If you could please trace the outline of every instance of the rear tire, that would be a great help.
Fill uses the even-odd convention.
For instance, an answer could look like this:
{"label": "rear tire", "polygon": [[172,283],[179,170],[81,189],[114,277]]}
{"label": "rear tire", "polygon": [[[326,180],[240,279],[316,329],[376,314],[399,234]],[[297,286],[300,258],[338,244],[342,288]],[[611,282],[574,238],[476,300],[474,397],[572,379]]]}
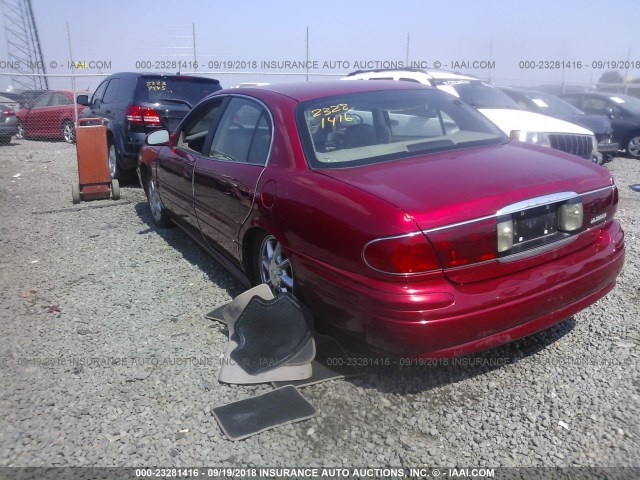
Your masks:
{"label": "rear tire", "polygon": [[10,143],[11,139],[11,137],[9,136],[0,136],[0,145],[6,145]]}
{"label": "rear tire", "polygon": [[275,295],[283,293],[294,293],[294,285],[295,285],[291,263],[286,254],[281,244],[276,237],[264,231],[256,236],[253,247],[253,281],[257,284],[266,283]]}
{"label": "rear tire", "polygon": [[119,179],[121,176],[121,169],[119,165],[119,156],[115,144],[110,140],[107,147],[108,149],[108,162],[110,175],[112,179]]}

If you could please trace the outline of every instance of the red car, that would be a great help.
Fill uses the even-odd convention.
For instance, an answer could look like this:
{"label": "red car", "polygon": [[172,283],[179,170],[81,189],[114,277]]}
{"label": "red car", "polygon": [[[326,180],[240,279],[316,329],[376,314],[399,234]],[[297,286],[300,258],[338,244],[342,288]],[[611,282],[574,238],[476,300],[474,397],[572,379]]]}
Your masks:
{"label": "red car", "polygon": [[614,217],[619,197],[608,170],[562,152],[511,141],[477,111],[454,97],[430,87],[409,82],[322,82],[224,90],[207,97],[187,115],[174,133],[162,129],[149,135],[139,157],[138,174],[147,194],[153,220],[160,227],[175,222],[248,285],[266,282],[276,292],[293,292],[311,307],[317,317],[366,340],[375,349],[399,355],[436,357],[462,355],[492,347],[537,332],[589,306],[612,289],[624,262],[624,233]]}
{"label": "red car", "polygon": [[[35,100],[31,106],[17,110],[16,115],[19,119],[17,138],[37,137],[60,138],[69,143],[75,143],[75,128],[76,116],[74,112],[74,97],[72,92],[66,91],[48,91]],[[77,105],[78,114],[83,110],[85,106]]]}

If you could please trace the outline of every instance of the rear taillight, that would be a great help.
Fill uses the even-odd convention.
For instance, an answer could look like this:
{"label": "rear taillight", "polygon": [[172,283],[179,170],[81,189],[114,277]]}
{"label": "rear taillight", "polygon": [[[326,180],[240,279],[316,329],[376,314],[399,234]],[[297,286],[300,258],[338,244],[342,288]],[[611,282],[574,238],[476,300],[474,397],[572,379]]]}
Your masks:
{"label": "rear taillight", "polygon": [[420,231],[414,234],[404,236],[378,239],[367,244],[364,249],[363,255],[366,265],[378,271],[393,274],[412,274],[425,272],[442,268],[435,253],[428,240]]}
{"label": "rear taillight", "polygon": [[15,112],[11,110],[3,110],[2,113],[3,116],[15,116]]}
{"label": "rear taillight", "polygon": [[433,245],[444,268],[449,268],[462,266],[494,259],[497,257],[496,232],[496,217],[444,227],[426,232],[429,239]]}
{"label": "rear taillight", "polygon": [[153,108],[136,105],[131,106],[127,107],[126,114],[127,122],[135,124],[156,125],[160,125],[160,117],[158,112]]}

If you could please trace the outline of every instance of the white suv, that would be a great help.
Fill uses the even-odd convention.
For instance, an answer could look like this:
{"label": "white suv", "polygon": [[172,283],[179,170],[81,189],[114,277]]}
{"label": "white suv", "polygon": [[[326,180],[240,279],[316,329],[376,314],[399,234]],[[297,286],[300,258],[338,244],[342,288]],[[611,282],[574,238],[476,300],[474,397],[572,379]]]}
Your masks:
{"label": "white suv", "polygon": [[601,164],[603,158],[597,151],[597,140],[592,132],[578,125],[552,117],[520,109],[516,103],[505,93],[485,82],[473,77],[444,71],[406,70],[360,70],[350,74],[341,80],[399,80],[416,82],[436,87],[459,98],[477,109],[509,136],[513,139],[555,148]]}

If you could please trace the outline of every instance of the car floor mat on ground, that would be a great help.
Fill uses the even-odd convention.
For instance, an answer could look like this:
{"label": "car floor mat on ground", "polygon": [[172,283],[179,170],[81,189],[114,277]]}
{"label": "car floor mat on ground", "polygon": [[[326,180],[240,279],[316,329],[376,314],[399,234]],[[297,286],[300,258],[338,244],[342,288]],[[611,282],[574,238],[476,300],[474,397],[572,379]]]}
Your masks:
{"label": "car floor mat on ground", "polygon": [[223,312],[225,309],[229,304],[229,303],[220,306],[205,315],[206,319],[218,321],[227,324],[227,321],[224,319]]}
{"label": "car floor mat on ground", "polygon": [[[219,382],[231,384],[246,384],[267,383],[277,381],[290,381],[303,380],[312,376],[312,361],[315,354],[315,342],[311,338],[308,343],[304,346],[300,353],[291,360],[293,364],[286,364],[259,374],[252,375],[247,372],[230,357],[230,353],[237,347],[237,343],[230,340],[223,358],[221,367],[218,378]],[[306,354],[307,358],[301,356]]]}
{"label": "car floor mat on ground", "polygon": [[209,313],[205,314],[205,318],[221,322],[228,325],[231,320],[236,321],[239,316],[242,312],[251,298],[254,296],[258,296],[266,300],[274,298],[272,291],[267,284],[261,284],[248,290],[237,296],[230,302],[216,308]]}
{"label": "car floor mat on ground", "polygon": [[316,415],[317,411],[300,393],[294,386],[286,386],[255,397],[235,402],[214,408],[212,413],[226,436],[233,441],[241,440],[261,432],[283,425],[311,418]]}
{"label": "car floor mat on ground", "polygon": [[271,300],[265,300],[257,296],[251,298],[235,324],[235,332],[239,346],[231,352],[230,356],[246,371],[251,374],[262,373],[285,364],[299,353],[312,336],[313,318],[309,309],[298,301],[292,294],[283,293]]}
{"label": "car floor mat on ground", "polygon": [[288,385],[300,387],[308,386],[331,380],[360,375],[360,372],[354,364],[354,361],[350,361],[347,353],[337,340],[332,337],[316,333],[313,334],[316,346],[316,352],[315,359],[312,363],[312,373],[310,377],[302,380],[295,380],[273,381],[271,385],[277,388]]}
{"label": "car floor mat on ground", "polygon": [[230,357],[231,352],[238,347],[237,338],[235,334],[235,325],[237,318],[251,298],[256,295],[265,299],[273,298],[271,291],[266,285],[262,284],[247,291],[233,300],[234,307],[226,311],[225,317],[222,321],[227,325],[229,337],[225,352],[221,361],[221,367],[218,377],[219,382],[231,384],[248,384],[267,383],[277,381],[292,381],[308,379],[312,374],[312,368],[311,363],[316,354],[315,341],[311,340],[304,345],[300,352],[284,365],[257,375],[252,375],[248,373]]}

